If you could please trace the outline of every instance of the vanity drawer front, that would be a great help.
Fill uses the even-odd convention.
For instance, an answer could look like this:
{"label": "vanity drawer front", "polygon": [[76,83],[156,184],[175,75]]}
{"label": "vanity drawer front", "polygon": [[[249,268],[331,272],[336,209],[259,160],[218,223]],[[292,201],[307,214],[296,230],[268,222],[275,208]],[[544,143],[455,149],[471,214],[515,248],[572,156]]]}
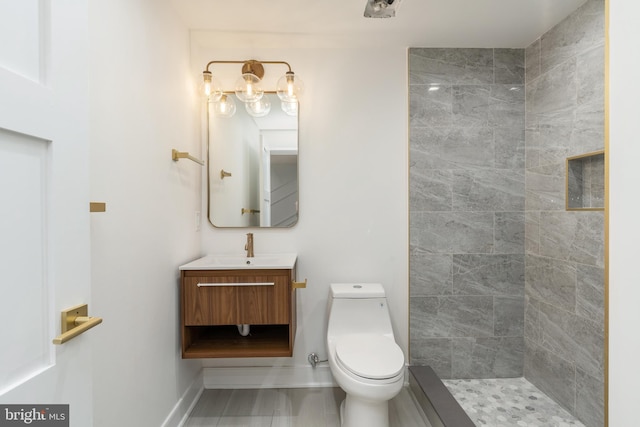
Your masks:
{"label": "vanity drawer front", "polygon": [[266,324],[289,324],[291,309],[290,304],[291,274],[290,270],[251,270],[250,272],[238,271],[193,271],[185,272],[182,282],[184,323],[188,326],[205,325]]}

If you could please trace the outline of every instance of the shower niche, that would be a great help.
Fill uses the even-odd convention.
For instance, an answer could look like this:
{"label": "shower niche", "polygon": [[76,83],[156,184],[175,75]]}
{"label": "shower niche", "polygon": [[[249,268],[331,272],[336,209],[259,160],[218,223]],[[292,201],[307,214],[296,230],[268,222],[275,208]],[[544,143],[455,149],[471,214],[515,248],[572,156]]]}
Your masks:
{"label": "shower niche", "polygon": [[566,158],[566,210],[604,210],[605,194],[605,155],[604,151],[598,151]]}

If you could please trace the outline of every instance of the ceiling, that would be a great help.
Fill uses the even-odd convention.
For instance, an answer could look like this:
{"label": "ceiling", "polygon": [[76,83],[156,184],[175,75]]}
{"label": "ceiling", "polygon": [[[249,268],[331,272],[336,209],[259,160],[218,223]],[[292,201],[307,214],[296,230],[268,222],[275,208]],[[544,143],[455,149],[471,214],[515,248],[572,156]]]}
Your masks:
{"label": "ceiling", "polygon": [[194,39],[204,46],[219,47],[257,46],[264,47],[377,47],[525,47],[584,3],[586,0],[402,0],[398,7],[395,18],[378,19],[364,18],[365,0],[169,0],[192,33]]}

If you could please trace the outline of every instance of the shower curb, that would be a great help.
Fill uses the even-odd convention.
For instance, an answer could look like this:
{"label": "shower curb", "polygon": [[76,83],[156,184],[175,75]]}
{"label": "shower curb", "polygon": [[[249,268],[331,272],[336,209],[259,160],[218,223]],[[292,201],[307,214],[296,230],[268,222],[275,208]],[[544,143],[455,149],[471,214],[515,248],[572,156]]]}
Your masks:
{"label": "shower curb", "polygon": [[411,375],[409,377],[409,385],[416,399],[426,415],[433,427],[474,427],[476,426],[452,395],[430,366],[410,366],[408,369]]}

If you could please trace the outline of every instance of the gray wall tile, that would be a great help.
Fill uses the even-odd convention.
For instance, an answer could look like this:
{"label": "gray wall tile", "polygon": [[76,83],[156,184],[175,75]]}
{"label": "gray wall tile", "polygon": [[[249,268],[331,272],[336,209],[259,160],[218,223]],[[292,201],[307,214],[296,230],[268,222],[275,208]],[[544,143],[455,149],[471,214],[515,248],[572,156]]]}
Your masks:
{"label": "gray wall tile", "polygon": [[523,363],[524,341],[522,337],[505,338],[495,337],[485,338],[453,338],[452,343],[452,377],[457,378],[494,378],[515,377],[519,376],[523,369]]}
{"label": "gray wall tile", "polygon": [[495,161],[495,168],[508,169],[522,170],[525,165],[525,133],[523,129],[518,127],[494,127],[494,139]]}
{"label": "gray wall tile", "polygon": [[489,125],[499,127],[505,127],[515,129],[522,129],[525,121],[525,90],[523,85],[491,85],[490,96],[488,102],[488,121]]}
{"label": "gray wall tile", "polygon": [[410,341],[410,364],[417,366],[429,366],[435,371],[439,378],[444,379],[452,378],[451,369],[452,355],[451,338],[423,338],[415,339],[412,337]]}
{"label": "gray wall tile", "polygon": [[[435,361],[448,376],[474,373],[478,375],[522,376],[522,321],[524,309],[524,232],[525,168],[524,49],[426,49],[412,48],[409,52],[410,87],[410,273],[412,360],[414,351],[421,351],[416,361]],[[452,373],[451,339],[469,337],[484,339],[458,350],[459,369]],[[448,340],[448,353],[435,349],[430,354],[427,341],[434,338]],[[512,346],[517,330],[521,346]],[[482,351],[490,351],[492,356],[481,356]],[[492,367],[485,369],[481,361],[486,361]],[[441,361],[441,357],[449,357],[448,362]]]}
{"label": "gray wall tile", "polygon": [[523,170],[483,169],[481,170],[453,170],[453,191],[452,206],[454,211],[524,211],[524,199],[525,179]]}
{"label": "gray wall tile", "polygon": [[494,218],[492,213],[460,212],[421,212],[411,214],[410,239],[412,246],[423,251],[433,253],[491,253],[493,249],[493,228]]}
{"label": "gray wall tile", "polygon": [[494,49],[494,63],[495,71],[494,82],[498,84],[520,85],[524,84],[525,72],[525,52],[521,49]]}
{"label": "gray wall tile", "polygon": [[600,324],[604,324],[604,268],[590,266],[582,264],[577,264],[576,306],[576,314],[585,318],[593,320]]}
{"label": "gray wall tile", "polygon": [[448,254],[430,254],[414,248],[410,251],[410,283],[411,281],[410,293],[410,297],[419,296],[451,295],[453,293],[452,272],[452,255]]}
{"label": "gray wall tile", "polygon": [[524,299],[521,297],[516,297],[496,296],[494,299],[494,335],[500,337],[524,337]]}
{"label": "gray wall tile", "polygon": [[587,427],[600,427],[604,425],[604,383],[601,379],[597,379],[585,373],[580,369],[576,369],[576,406],[575,410],[577,418],[581,420]]}
{"label": "gray wall tile", "polygon": [[475,296],[457,296],[453,297],[415,297],[411,299],[410,306],[411,312],[410,317],[411,327],[417,330],[411,333],[412,338],[475,337],[484,337],[493,336],[493,297]]}
{"label": "gray wall tile", "polygon": [[491,90],[489,85],[480,86],[474,85],[454,85],[452,88],[452,123],[456,126],[487,126],[489,115],[489,105]]}
{"label": "gray wall tile", "polygon": [[604,266],[604,213],[600,211],[590,211],[588,212],[541,212],[540,221],[540,254],[546,256],[557,259],[570,261],[602,267]]}
{"label": "gray wall tile", "polygon": [[409,63],[410,85],[447,84],[490,84],[494,82],[493,58],[493,49],[453,49],[431,48],[410,48],[409,53]]}
{"label": "gray wall tile", "polygon": [[575,265],[566,261],[532,255],[526,255],[525,282],[525,288],[528,295],[541,301],[568,310],[573,310],[576,303],[576,287],[577,275]]}
{"label": "gray wall tile", "polygon": [[410,211],[450,211],[452,207],[453,177],[451,170],[439,170],[441,169],[430,170],[421,169],[412,164],[410,166]]}
{"label": "gray wall tile", "polygon": [[494,253],[499,254],[524,254],[525,228],[524,230],[525,219],[524,212],[495,212],[494,222],[495,228],[494,239]]}
{"label": "gray wall tile", "polygon": [[506,295],[523,297],[524,291],[524,256],[520,254],[502,255],[456,254],[453,257],[453,293],[457,295],[481,295],[485,296]]}
{"label": "gray wall tile", "polygon": [[527,339],[525,339],[525,347],[524,368],[525,378],[535,385],[542,391],[571,412],[575,414],[575,392],[576,388],[575,369],[572,364],[554,355]]}

